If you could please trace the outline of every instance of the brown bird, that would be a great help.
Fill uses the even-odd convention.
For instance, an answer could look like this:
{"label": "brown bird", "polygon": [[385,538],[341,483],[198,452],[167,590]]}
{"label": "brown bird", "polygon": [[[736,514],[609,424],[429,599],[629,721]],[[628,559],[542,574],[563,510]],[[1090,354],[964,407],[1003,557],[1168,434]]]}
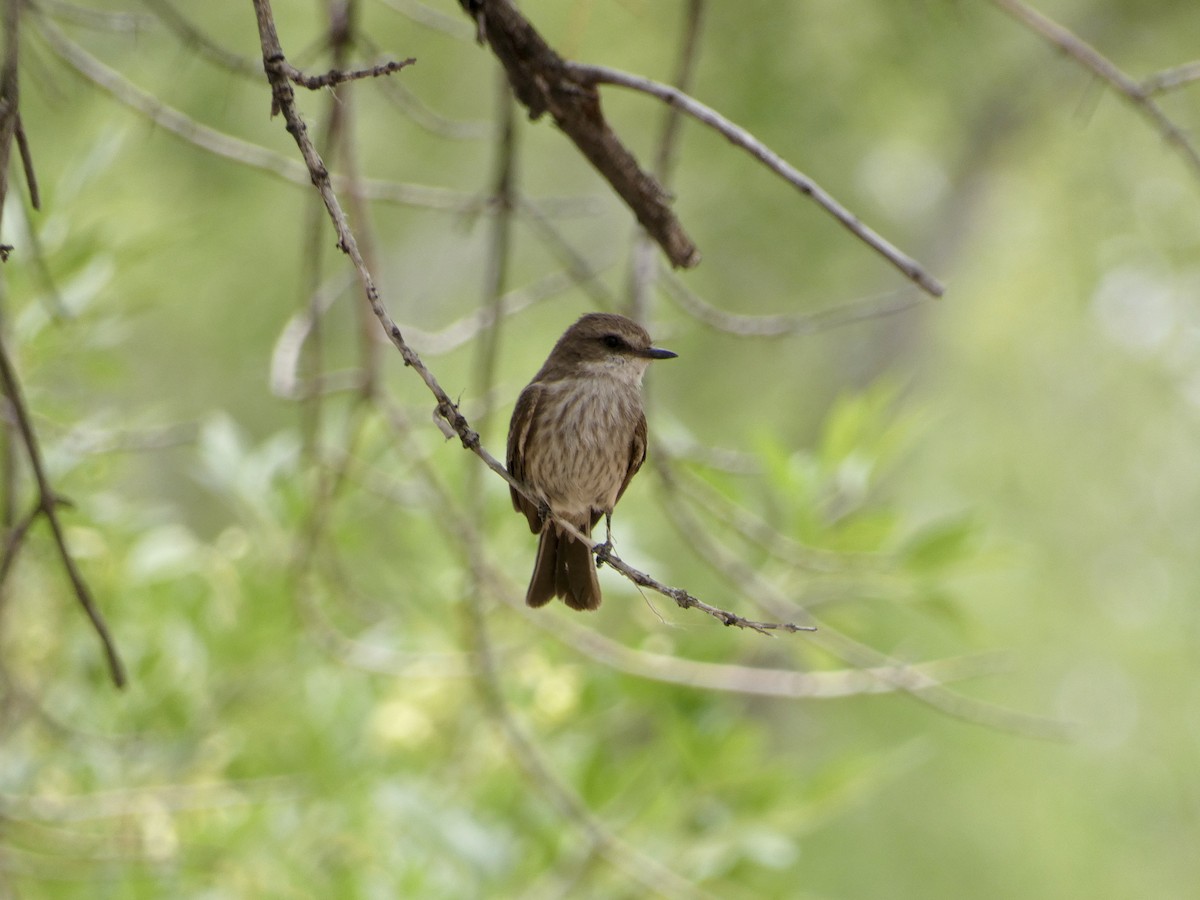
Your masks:
{"label": "brown bird", "polygon": [[604,514],[611,538],[611,513],[645,458],[647,433],[641,395],[642,378],[651,360],[673,358],[678,354],[652,346],[648,333],[634,321],[616,314],[586,314],[564,332],[539,371],[517,399],[508,435],[507,464],[509,472],[533,491],[535,503],[512,488],[513,508],[525,515],[533,532],[541,534],[526,603],[537,608],[560,596],[572,609],[591,610],[600,606],[601,594],[591,548],[545,520],[549,510],[590,537],[593,526]]}

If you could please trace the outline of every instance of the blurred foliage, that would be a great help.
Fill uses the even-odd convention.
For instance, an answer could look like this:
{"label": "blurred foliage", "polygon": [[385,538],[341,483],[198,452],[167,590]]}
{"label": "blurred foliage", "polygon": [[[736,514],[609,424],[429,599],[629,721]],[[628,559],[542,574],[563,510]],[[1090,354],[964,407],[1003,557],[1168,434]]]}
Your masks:
{"label": "blurred foliage", "polygon": [[[615,515],[617,549],[630,563],[717,605],[765,619],[813,614],[823,631],[770,639],[728,628],[602,571],[606,602],[596,615],[520,608],[535,543],[501,482],[432,426],[430,394],[384,343],[379,397],[357,394],[362,302],[310,187],[197,147],[80,77],[47,37],[50,27],[193,123],[297,160],[261,77],[251,4],[231,0],[173,7],[247,71],[229,71],[167,25],[162,1],[96,0],[85,7],[47,1],[26,8],[21,49],[22,111],[42,188],[43,212],[29,211],[17,175],[4,216],[1,322],[35,418],[73,551],[118,640],[132,683],[118,693],[40,522],[0,593],[0,897],[978,897],[1191,897],[1200,878],[1200,679],[1197,673],[1200,390],[1200,183],[1131,106],[987,2],[708,3],[693,94],[758,136],[949,284],[946,299],[814,334],[765,340],[708,329],[662,292],[652,294],[651,332],[681,355],[648,378],[653,455]],[[372,236],[385,304],[498,456],[511,403],[563,327],[586,309],[623,303],[634,225],[552,125],[520,121],[517,183],[597,274],[504,320],[489,376],[480,339],[435,354],[435,334],[480,308],[490,237],[497,71],[455,3],[362,0],[355,60],[417,56],[418,64],[388,80],[300,98],[313,133],[324,142],[333,103],[346,104],[358,170],[374,180],[442,188],[450,209],[378,201],[352,224]],[[803,198],[701,126],[686,122],[672,192],[705,262],[680,278],[713,306],[731,314],[813,313],[906,289],[896,274]],[[521,7],[564,54],[669,80],[685,3],[528,2]],[[1076,0],[1043,7],[1137,79],[1190,60],[1194,4]],[[277,0],[274,11],[289,58],[312,73],[329,67],[323,6]],[[608,89],[605,108],[641,158],[651,159],[664,110],[647,98]],[[515,217],[509,286],[536,284],[563,265],[528,217]],[[905,696],[851,670],[884,661],[941,662],[946,690]],[[330,305],[287,378],[290,348],[314,293]],[[1199,123],[1194,85],[1159,98],[1187,132]],[[1026,713],[1074,723],[1071,741],[1030,738]],[[813,673],[810,698],[770,695],[792,673]],[[32,503],[21,450],[7,435],[20,482],[14,516]],[[319,403],[296,400],[317,374],[332,388]],[[737,690],[749,666],[762,689]]]}

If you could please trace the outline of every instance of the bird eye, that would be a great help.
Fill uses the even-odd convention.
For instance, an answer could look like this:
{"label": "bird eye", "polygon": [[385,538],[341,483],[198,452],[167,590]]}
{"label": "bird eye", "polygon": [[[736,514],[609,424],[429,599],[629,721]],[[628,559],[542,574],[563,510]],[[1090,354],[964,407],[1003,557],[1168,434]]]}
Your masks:
{"label": "bird eye", "polygon": [[603,343],[610,349],[619,349],[625,344],[620,337],[611,333],[603,338]]}

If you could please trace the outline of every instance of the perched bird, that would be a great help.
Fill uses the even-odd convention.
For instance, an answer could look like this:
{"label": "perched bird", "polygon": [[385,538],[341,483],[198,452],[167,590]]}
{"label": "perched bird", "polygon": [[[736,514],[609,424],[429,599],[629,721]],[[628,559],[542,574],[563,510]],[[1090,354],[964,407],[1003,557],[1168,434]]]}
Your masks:
{"label": "perched bird", "polygon": [[611,533],[611,511],[646,458],[646,425],[641,396],[642,378],[651,360],[676,357],[672,351],[653,347],[646,331],[633,320],[614,314],[594,313],[583,316],[563,333],[539,371],[518,397],[510,425],[507,448],[507,470],[533,492],[536,503],[512,488],[513,508],[525,515],[533,532],[540,534],[536,561],[526,597],[527,605],[538,608],[558,596],[575,610],[597,609],[602,599],[590,545],[571,537],[546,518],[550,511],[589,536],[602,514]]}

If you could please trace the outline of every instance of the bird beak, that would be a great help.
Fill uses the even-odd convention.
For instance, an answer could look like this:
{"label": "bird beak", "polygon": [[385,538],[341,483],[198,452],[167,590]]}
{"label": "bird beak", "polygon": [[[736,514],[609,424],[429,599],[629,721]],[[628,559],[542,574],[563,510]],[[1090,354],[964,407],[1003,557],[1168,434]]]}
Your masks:
{"label": "bird beak", "polygon": [[666,349],[651,347],[646,350],[641,352],[641,355],[649,359],[666,359],[675,358],[679,355],[672,351]]}

